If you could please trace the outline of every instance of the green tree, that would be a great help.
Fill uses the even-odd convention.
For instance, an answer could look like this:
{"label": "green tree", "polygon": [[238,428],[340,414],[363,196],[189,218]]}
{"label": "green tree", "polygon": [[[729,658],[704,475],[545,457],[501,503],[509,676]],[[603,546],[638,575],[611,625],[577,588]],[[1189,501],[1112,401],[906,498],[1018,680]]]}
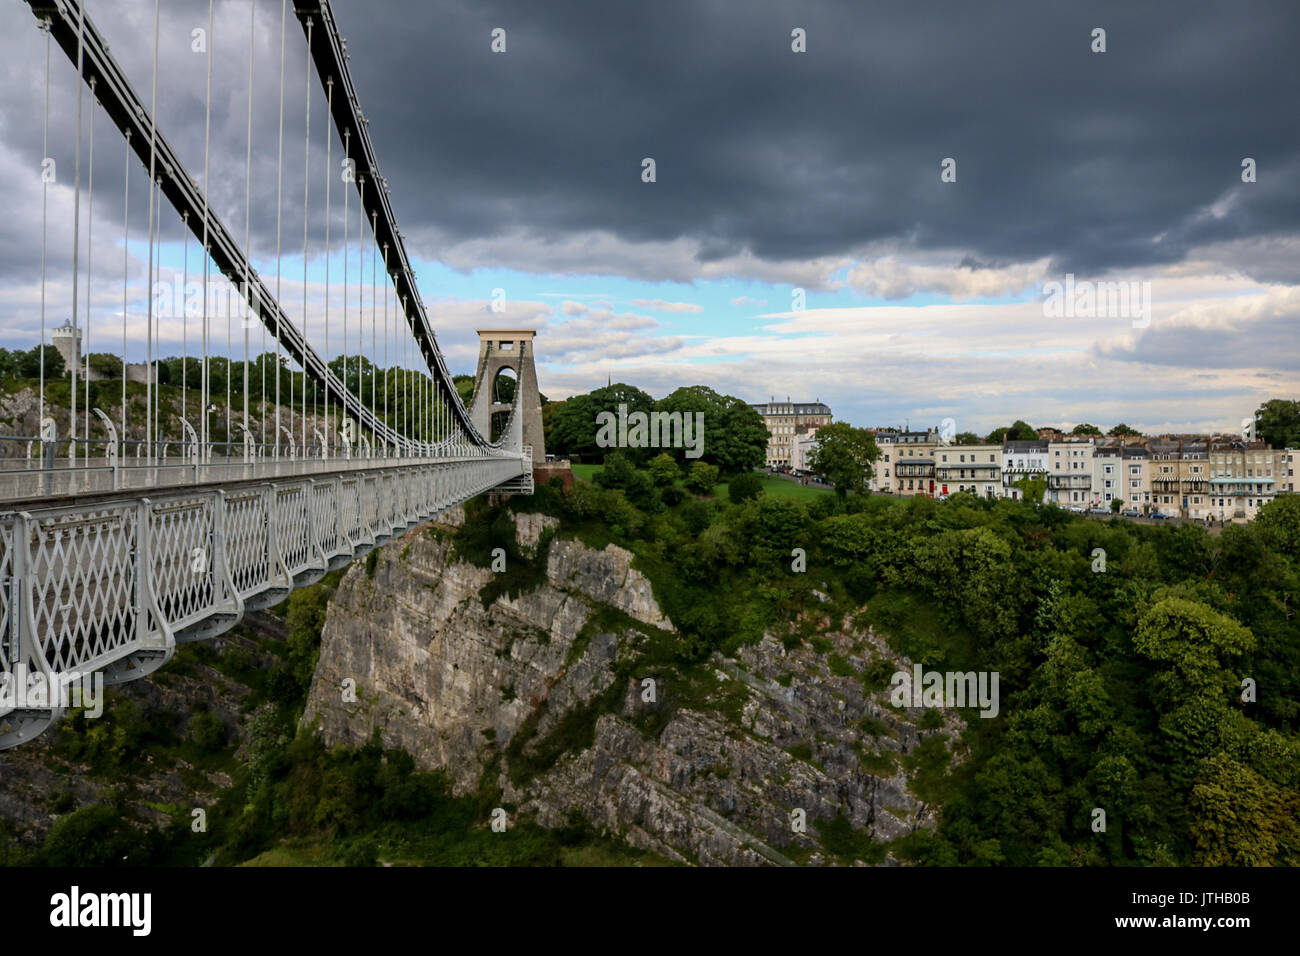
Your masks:
{"label": "green tree", "polygon": [[1300,447],[1300,400],[1273,399],[1263,403],[1255,413],[1258,437],[1269,443],[1273,448],[1291,448]]}
{"label": "green tree", "polygon": [[517,383],[515,378],[511,375],[499,375],[495,382],[496,394],[494,400],[501,403],[509,404],[513,403]]}
{"label": "green tree", "polygon": [[759,476],[752,472],[742,472],[731,479],[728,485],[728,494],[731,501],[737,503],[741,503],[745,501],[758,499],[763,493],[763,485]]}
{"label": "green tree", "polygon": [[1080,435],[1101,436],[1103,432],[1096,426],[1089,423],[1082,423],[1075,426],[1072,430],[1071,435]]}
{"label": "green tree", "polygon": [[1022,420],[1018,420],[1011,425],[1007,436],[1009,440],[1028,441],[1036,440],[1038,436],[1037,432],[1034,427]]}
{"label": "green tree", "polygon": [[[39,378],[41,371],[41,362],[42,346],[37,346],[22,354],[17,363],[17,373],[19,377],[30,378]],[[65,363],[57,348],[52,345],[44,345],[44,374],[47,381],[61,377],[66,373]]]}
{"label": "green tree", "polygon": [[977,434],[970,432],[961,432],[956,435],[954,439],[954,444],[959,445],[977,445],[983,443],[982,439]]}
{"label": "green tree", "polygon": [[1108,431],[1108,435],[1114,437],[1123,437],[1136,436],[1141,433],[1124,423],[1118,423]]}
{"label": "green tree", "polygon": [[1017,420],[1011,426],[994,429],[985,440],[988,444],[1000,444],[1008,440],[1030,441],[1039,438],[1036,430],[1023,420]]}
{"label": "green tree", "polygon": [[840,499],[845,499],[849,492],[866,493],[874,464],[881,454],[871,433],[866,429],[840,422],[821,427],[817,433],[817,440],[808,461],[809,470],[832,482]]}
{"label": "green tree", "polygon": [[1207,692],[1229,699],[1238,682],[1236,675],[1226,670],[1226,664],[1255,647],[1255,639],[1251,632],[1233,618],[1209,606],[1180,597],[1170,596],[1159,601],[1140,618],[1133,636],[1133,647],[1141,654],[1167,668],[1158,683],[1161,694],[1156,695],[1166,703],[1173,703]]}
{"label": "green tree", "polygon": [[651,460],[649,464],[649,471],[654,484],[661,487],[671,485],[680,477],[681,472],[673,458],[666,453],[661,453]]}
{"label": "green tree", "polygon": [[1024,475],[1013,482],[1013,486],[1021,491],[1024,500],[1034,504],[1042,504],[1047,488],[1048,481],[1044,475]]}
{"label": "green tree", "polygon": [[1260,510],[1254,522],[1254,529],[1275,552],[1288,555],[1293,558],[1300,560],[1300,496],[1288,494],[1277,497]]}
{"label": "green tree", "polygon": [[102,804],[94,804],[77,810],[59,819],[51,828],[45,839],[40,856],[43,865],[59,867],[114,867],[147,863],[151,853],[147,836],[141,829],[123,819],[122,810]]}
{"label": "green tree", "polygon": [[1299,844],[1300,826],[1296,815],[1300,807],[1300,796],[1284,793],[1251,768],[1220,752],[1203,761],[1189,799],[1190,829],[1198,864],[1205,866],[1273,866],[1284,833],[1293,849]]}
{"label": "green tree", "polygon": [[695,461],[685,481],[687,489],[699,495],[707,495],[711,493],[718,480],[719,470],[716,466],[704,461]]}
{"label": "green tree", "polygon": [[472,399],[475,381],[474,376],[467,374],[460,374],[453,377],[453,383],[463,404],[468,407]]}
{"label": "green tree", "polygon": [[[706,386],[696,385],[677,389],[655,404],[655,410],[662,412],[679,412],[684,415],[703,414],[704,431],[702,451],[703,459],[717,465],[722,473],[742,472],[764,464],[769,435],[758,412],[747,403],[733,396],[721,394]],[[685,459],[684,449],[672,454]]]}
{"label": "green tree", "polygon": [[[562,402],[550,416],[545,438],[548,451],[588,461],[602,460],[611,449],[599,448],[595,442],[598,430],[597,416],[606,411],[618,416],[620,405],[625,405],[629,414],[636,411],[649,412],[654,409],[654,400],[644,391],[623,383],[616,383],[582,395],[574,396]],[[637,458],[643,450],[626,448],[625,453]]]}
{"label": "green tree", "polygon": [[1124,503],[1122,498],[1113,498],[1110,503],[1109,508],[1113,514],[1118,514]]}

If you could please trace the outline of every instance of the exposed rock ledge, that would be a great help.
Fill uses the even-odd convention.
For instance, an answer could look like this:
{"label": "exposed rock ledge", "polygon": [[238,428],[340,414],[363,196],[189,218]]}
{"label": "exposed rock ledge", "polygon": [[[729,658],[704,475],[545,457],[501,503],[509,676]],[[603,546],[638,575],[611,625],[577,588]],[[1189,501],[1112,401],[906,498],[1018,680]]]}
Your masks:
{"label": "exposed rock ledge", "polygon": [[[934,731],[914,726],[920,712],[898,715],[880,692],[865,694],[857,678],[831,675],[824,657],[802,646],[788,651],[773,634],[731,659],[716,658],[690,685],[673,673],[628,674],[626,666],[651,642],[676,640],[672,624],[657,605],[648,579],[631,566],[632,554],[611,544],[599,552],[570,539],[550,542],[546,581],[533,591],[483,607],[479,592],[493,572],[450,559],[452,529],[464,518],[457,509],[382,549],[370,577],[361,561],[347,574],[329,608],[320,656],[304,719],[317,724],[328,743],[362,744],[377,727],[386,745],[404,747],[425,767],[446,769],[460,794],[476,790],[485,772],[497,774],[503,797],[546,825],[562,825],[576,809],[592,823],[669,859],[704,864],[782,864],[825,861],[814,822],[844,816],[882,842],[934,823],[934,811],[913,795],[900,758],[935,733],[952,749],[961,723],[950,713]],[[895,660],[877,634],[824,632],[836,652],[859,670],[877,655]],[[589,744],[549,757],[539,756],[562,719],[589,704]],[[516,526],[520,547],[531,552],[555,519],[520,514]],[[791,810],[806,811],[807,833],[792,832]],[[656,702],[644,703],[642,679],[656,680]],[[341,688],[346,678],[356,681],[356,703],[345,702]],[[510,774],[513,759],[526,761],[527,774]]]}

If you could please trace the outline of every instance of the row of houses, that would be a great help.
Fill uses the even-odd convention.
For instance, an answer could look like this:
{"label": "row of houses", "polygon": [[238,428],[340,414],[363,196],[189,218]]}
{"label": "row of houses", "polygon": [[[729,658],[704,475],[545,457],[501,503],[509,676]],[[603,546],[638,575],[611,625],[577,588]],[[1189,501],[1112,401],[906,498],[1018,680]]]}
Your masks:
{"label": "row of houses", "polygon": [[[946,496],[964,491],[985,498],[1021,498],[1025,493],[1015,485],[1022,478],[1046,480],[1043,501],[1074,509],[1107,508],[1118,498],[1123,510],[1199,519],[1248,520],[1277,495],[1296,492],[1296,467],[1300,462],[1300,449],[1273,449],[1265,442],[1230,436],[1184,436],[1131,439],[1076,438],[1005,441],[1001,444],[953,445],[941,440],[937,430],[917,431],[881,429],[874,433],[882,454],[871,480],[872,491],[902,495]],[[806,439],[810,447],[816,436]]]}

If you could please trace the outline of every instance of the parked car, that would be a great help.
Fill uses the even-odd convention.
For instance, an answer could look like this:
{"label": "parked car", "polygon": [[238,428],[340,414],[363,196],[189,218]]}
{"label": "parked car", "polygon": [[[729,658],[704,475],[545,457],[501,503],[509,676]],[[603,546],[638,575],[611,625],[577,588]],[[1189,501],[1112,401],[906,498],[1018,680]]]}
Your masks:
{"label": "parked car", "polygon": [[1073,513],[1082,514],[1086,513],[1086,509],[1084,507],[1076,505],[1071,505],[1068,510]]}
{"label": "parked car", "polygon": [[1168,520],[1173,516],[1162,513],[1163,512],[1155,511],[1150,514],[1151,519],[1162,520]]}
{"label": "parked car", "polygon": [[1140,513],[1138,509],[1128,508],[1130,509],[1125,509],[1120,512],[1122,516],[1132,518],[1140,517]]}

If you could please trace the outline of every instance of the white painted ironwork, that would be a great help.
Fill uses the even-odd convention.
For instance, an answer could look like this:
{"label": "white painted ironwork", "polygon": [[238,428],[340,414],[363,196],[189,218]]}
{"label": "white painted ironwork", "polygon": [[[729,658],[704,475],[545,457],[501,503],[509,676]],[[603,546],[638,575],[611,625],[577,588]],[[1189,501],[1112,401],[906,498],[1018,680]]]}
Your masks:
{"label": "white painted ironwork", "polygon": [[[278,603],[290,592],[466,499],[531,477],[531,457],[515,453],[363,468],[282,480],[246,482],[223,488],[190,488],[141,496],[127,492],[99,501],[0,513],[0,679],[7,687],[17,673],[44,675],[53,687],[60,678],[101,671],[109,684],[145,676],[170,659],[178,642],[212,637],[234,626],[246,611]],[[29,740],[62,715],[55,699],[42,707],[8,707],[15,695],[0,695],[0,750]]]}

